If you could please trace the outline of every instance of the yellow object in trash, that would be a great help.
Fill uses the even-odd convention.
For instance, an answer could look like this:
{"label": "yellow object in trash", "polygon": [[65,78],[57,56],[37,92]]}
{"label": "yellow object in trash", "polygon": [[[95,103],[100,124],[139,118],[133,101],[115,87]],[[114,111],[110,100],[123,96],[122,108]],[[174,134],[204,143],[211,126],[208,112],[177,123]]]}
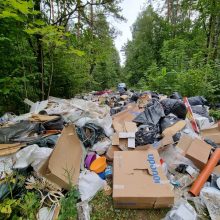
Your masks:
{"label": "yellow object in trash", "polygon": [[90,170],[96,172],[94,173],[99,173],[103,172],[106,168],[107,167],[106,158],[104,157],[100,157],[98,158],[92,162],[90,166]]}

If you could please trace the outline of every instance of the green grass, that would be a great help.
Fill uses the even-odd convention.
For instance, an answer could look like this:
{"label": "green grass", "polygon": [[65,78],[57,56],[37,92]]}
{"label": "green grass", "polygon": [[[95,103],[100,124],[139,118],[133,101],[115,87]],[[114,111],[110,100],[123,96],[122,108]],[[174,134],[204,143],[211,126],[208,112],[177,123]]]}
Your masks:
{"label": "green grass", "polygon": [[91,202],[90,204],[92,208],[91,216],[91,220],[159,220],[165,217],[167,212],[170,210],[168,209],[149,209],[139,210],[119,209],[114,209],[112,200],[112,196],[106,196],[103,191],[100,191]]}

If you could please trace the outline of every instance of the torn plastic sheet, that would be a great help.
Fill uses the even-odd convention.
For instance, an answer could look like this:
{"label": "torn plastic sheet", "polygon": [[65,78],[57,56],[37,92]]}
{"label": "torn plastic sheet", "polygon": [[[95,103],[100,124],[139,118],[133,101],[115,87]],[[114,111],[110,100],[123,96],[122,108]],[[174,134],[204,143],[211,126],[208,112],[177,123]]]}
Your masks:
{"label": "torn plastic sheet", "polygon": [[186,200],[182,199],[181,199],[179,200],[178,200],[171,210],[171,211],[168,212],[166,216],[163,220],[196,220],[197,218],[197,214],[195,210]]}
{"label": "torn plastic sheet", "polygon": [[110,107],[106,105],[100,106],[96,103],[90,101],[86,101],[81,99],[77,99],[75,98],[70,100],[70,104],[71,106],[82,110],[88,114],[91,116],[89,117],[95,118],[100,117],[98,118],[103,118],[108,114],[110,114]]}
{"label": "torn plastic sheet", "polygon": [[51,220],[53,219],[54,209],[52,209],[52,210],[47,207],[45,207],[41,208],[38,212],[37,216],[37,220]]}
{"label": "torn plastic sheet", "polygon": [[179,152],[176,149],[173,145],[169,145],[165,147],[159,152],[161,158],[165,161],[167,165],[173,169],[174,169],[180,164],[185,164],[190,166],[194,168],[195,169],[197,169],[193,163],[192,162],[192,161],[185,157]]}
{"label": "torn plastic sheet", "polygon": [[13,163],[14,163],[13,155],[10,155],[6,156],[0,157],[0,180],[6,177],[7,174],[11,174],[12,172]]}
{"label": "torn plastic sheet", "polygon": [[133,120],[134,122],[143,124],[148,125],[155,125],[159,122],[160,118],[165,116],[164,111],[160,103],[155,99],[151,99],[147,105],[146,104],[145,111],[141,113]]}
{"label": "torn plastic sheet", "polygon": [[213,187],[204,187],[201,191],[200,193],[200,197],[205,204],[208,210],[210,216],[212,220],[219,220],[220,218],[220,190],[217,189]]}
{"label": "torn plastic sheet", "polygon": [[102,180],[96,173],[86,170],[80,173],[79,180],[79,190],[80,196],[82,201],[88,200],[90,201],[95,195],[99,190],[103,189],[105,184],[106,184],[106,181]]}
{"label": "torn plastic sheet", "polygon": [[29,105],[31,106],[30,113],[34,113],[36,114],[43,110],[47,107],[48,103],[48,100],[40,101],[36,101],[38,102],[34,103],[31,101],[27,99],[25,99],[24,102]]}
{"label": "torn plastic sheet", "polygon": [[41,149],[38,145],[34,144],[26,147],[19,151],[15,154],[15,161],[16,161],[13,167],[14,168],[25,168],[29,166],[30,164],[34,169],[36,171],[37,171],[41,164],[43,162],[49,157],[53,150],[49,148],[41,147]]}
{"label": "torn plastic sheet", "polygon": [[87,200],[84,201],[79,203],[77,203],[78,219],[79,220],[90,220],[90,213],[92,210]]}
{"label": "torn plastic sheet", "polygon": [[103,128],[106,135],[107,136],[109,137],[112,136],[114,131],[113,130],[111,126],[112,126],[112,118],[109,114],[107,115],[103,118],[102,119],[98,118],[82,117],[78,120],[75,122],[72,121],[74,124],[80,127],[86,126],[84,125],[87,123],[92,123]]}

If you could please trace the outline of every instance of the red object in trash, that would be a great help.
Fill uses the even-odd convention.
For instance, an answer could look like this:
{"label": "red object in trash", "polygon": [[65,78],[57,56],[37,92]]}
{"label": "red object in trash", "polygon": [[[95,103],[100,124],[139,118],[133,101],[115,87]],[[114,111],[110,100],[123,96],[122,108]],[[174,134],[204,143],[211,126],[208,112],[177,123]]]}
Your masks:
{"label": "red object in trash", "polygon": [[99,95],[108,94],[112,93],[112,90],[106,90],[102,91],[99,91],[95,93],[95,95]]}
{"label": "red object in trash", "polygon": [[195,118],[194,118],[192,110],[187,97],[184,97],[183,100],[185,105],[187,109],[187,118],[189,119],[192,126],[195,132],[199,133],[199,129],[196,122]]}
{"label": "red object in trash", "polygon": [[208,179],[215,167],[218,163],[220,159],[220,148],[217,148],[207,163],[205,167],[201,172],[200,174],[195,181],[189,191],[191,193],[195,196],[199,195],[200,192],[205,183]]}

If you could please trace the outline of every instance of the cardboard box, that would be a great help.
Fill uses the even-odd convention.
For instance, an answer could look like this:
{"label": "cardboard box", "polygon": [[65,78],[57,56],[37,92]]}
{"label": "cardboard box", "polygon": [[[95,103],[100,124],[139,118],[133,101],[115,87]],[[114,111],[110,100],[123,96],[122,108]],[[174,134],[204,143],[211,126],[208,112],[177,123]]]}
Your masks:
{"label": "cardboard box", "polygon": [[194,139],[190,145],[186,152],[186,157],[189,159],[201,170],[203,169],[208,161],[209,157],[212,147],[205,142],[201,140],[197,139]]}
{"label": "cardboard box", "polygon": [[135,148],[135,132],[138,130],[136,124],[137,123],[125,121],[119,122],[116,120],[113,121],[113,126],[115,130],[117,133],[113,135],[112,140],[112,145],[117,145],[122,150],[127,150],[130,148]]}
{"label": "cardboard box", "polygon": [[171,186],[163,171],[160,163],[160,159],[157,150],[149,149],[150,150],[138,151],[122,151],[114,153],[113,174],[113,200],[115,208],[132,208],[137,209],[170,207],[174,202],[174,194],[172,190],[171,191]]}
{"label": "cardboard box", "polygon": [[211,139],[213,141],[217,144],[220,144],[220,129],[218,125],[219,124],[216,124],[211,127],[211,128],[203,130],[201,133],[201,135],[205,138]]}
{"label": "cardboard box", "polygon": [[80,167],[82,156],[82,148],[81,143],[76,133],[75,127],[72,124],[64,128],[51,155],[45,163],[41,167],[39,170],[39,173],[50,181],[65,189],[70,189],[70,181],[74,185],[78,184],[78,179],[80,171]]}

